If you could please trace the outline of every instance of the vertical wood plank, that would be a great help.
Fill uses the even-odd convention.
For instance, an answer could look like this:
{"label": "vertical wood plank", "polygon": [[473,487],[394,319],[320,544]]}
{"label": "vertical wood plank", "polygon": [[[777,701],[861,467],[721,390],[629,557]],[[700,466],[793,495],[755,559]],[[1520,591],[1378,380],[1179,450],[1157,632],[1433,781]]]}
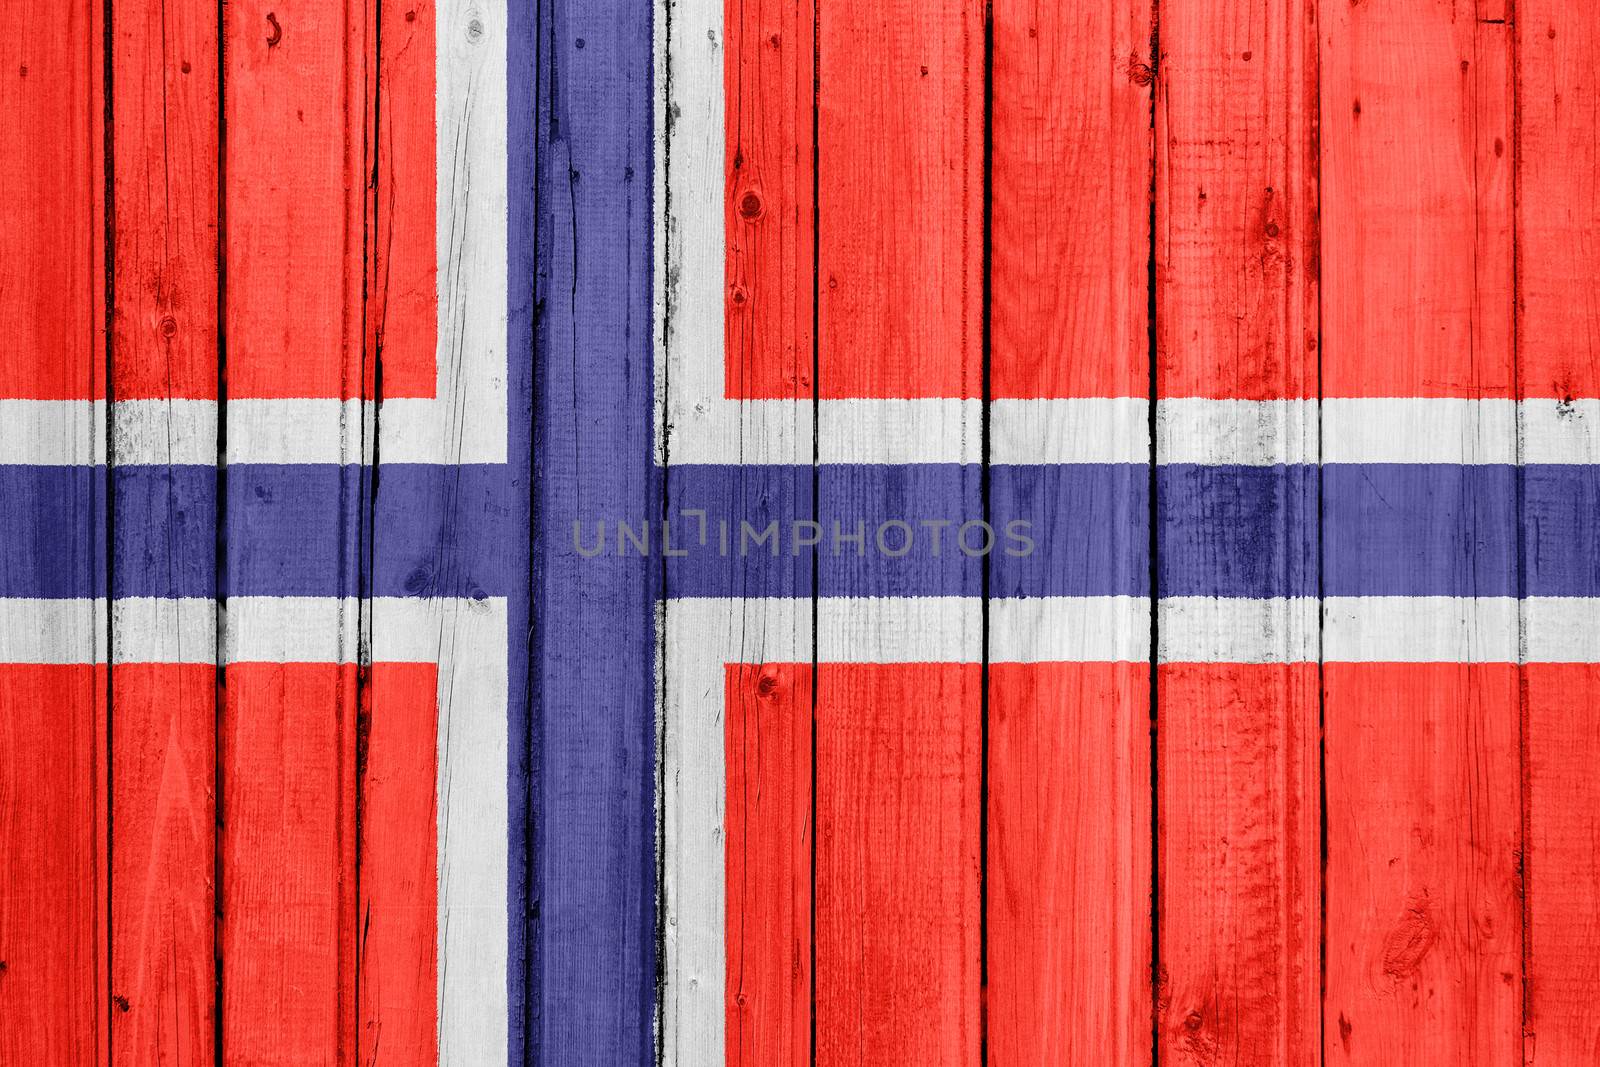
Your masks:
{"label": "vertical wood plank", "polygon": [[989,940],[988,1046],[990,1064],[1102,1062],[1125,1065],[1150,1063],[1149,804],[1148,668],[1146,662],[1074,663],[994,663],[990,675]]}
{"label": "vertical wood plank", "polygon": [[1161,4],[1161,55],[1157,97],[1156,320],[1158,627],[1161,665],[1157,683],[1160,1006],[1157,1022],[1160,1057],[1218,1063],[1319,1063],[1320,855],[1315,551],[1318,507],[1315,487],[1317,366],[1316,10],[1313,4]]}
{"label": "vertical wood plank", "polygon": [[[372,458],[368,408],[374,366],[365,348],[363,289],[366,276],[372,26],[367,4],[232,3],[224,10],[226,366],[225,648],[273,652],[226,666],[219,772],[222,778],[221,883],[221,1039],[226,1055],[262,1063],[352,1063],[357,1055],[357,742],[359,682],[355,662],[364,627],[361,573],[367,561],[371,486],[358,465]],[[341,597],[302,632],[281,623],[282,613],[244,611],[245,597]],[[260,406],[263,399],[302,402],[274,409]],[[314,463],[282,462],[306,454]]]}
{"label": "vertical wood plank", "polygon": [[[1592,529],[1594,466],[1600,459],[1600,439],[1593,425],[1600,385],[1594,330],[1597,309],[1590,280],[1600,266],[1595,245],[1599,224],[1594,115],[1572,104],[1596,93],[1596,57],[1600,55],[1600,18],[1592,8],[1534,0],[1517,5],[1515,26],[1517,205],[1517,397],[1521,411],[1518,447],[1526,484],[1558,486],[1556,508],[1525,497],[1521,518],[1523,594],[1595,595],[1591,567],[1558,584],[1540,580],[1543,559],[1567,552],[1591,562],[1597,554]],[[1600,831],[1600,798],[1591,769],[1600,751],[1592,710],[1600,696],[1600,678],[1592,665],[1531,663],[1523,668],[1524,780],[1525,1060],[1536,1065],[1580,1062],[1600,1057],[1600,911],[1594,842]]]}
{"label": "vertical wood plank", "polygon": [[[1134,1067],[1151,1059],[1149,689],[1145,635],[1148,631],[1148,262],[1152,6],[1137,0],[1075,8],[1030,0],[1001,0],[993,5],[990,204],[991,486],[988,520],[997,527],[1024,518],[1039,544],[1032,558],[1012,559],[997,551],[989,560],[991,598],[1052,595],[1106,598],[1127,658],[1121,662],[1048,663],[1061,647],[1082,649],[1088,636],[1019,630],[1014,663],[993,663],[989,683],[986,1029],[990,1064],[1092,1061]],[[1077,529],[1112,548],[1110,568],[1065,545]],[[1102,507],[1082,507],[1086,486],[1108,486]]]}
{"label": "vertical wood plank", "polygon": [[222,957],[224,964],[221,1043],[229,1059],[265,1064],[347,1064],[356,1062],[353,901],[346,898],[354,889],[353,793],[347,781],[344,710],[357,700],[357,671],[352,663],[229,663],[223,724]]}
{"label": "vertical wood plank", "polygon": [[[926,543],[897,558],[877,544],[886,522],[946,519],[952,532],[983,515],[981,454],[984,382],[984,171],[985,7],[972,1],[852,3],[818,5],[816,97],[817,206],[817,516],[825,538],[818,548],[817,596],[855,598],[828,612],[817,642],[868,660],[853,644],[880,638],[861,598],[982,594],[982,562],[958,550],[936,556]],[[980,618],[954,609],[939,625],[956,662],[912,671],[821,662],[816,685],[815,1056],[817,1063],[976,1061],[981,1050],[983,733]]]}
{"label": "vertical wood plank", "polygon": [[113,596],[154,597],[154,611],[112,610],[111,917],[112,1050],[117,1060],[181,1064],[213,1056],[216,972],[214,917],[216,647],[212,600],[216,587],[216,462],[219,29],[215,5],[192,3],[117,11],[112,25],[114,196],[113,431],[114,497]]}
{"label": "vertical wood plank", "polygon": [[[537,17],[540,71],[537,158],[538,257],[535,408],[538,541],[534,601],[541,620],[534,635],[535,855],[540,940],[533,978],[540,1016],[530,1021],[534,1057],[595,1065],[644,1060],[654,1045],[655,924],[653,646],[652,604],[661,586],[652,564],[637,557],[581,559],[572,546],[573,522],[641,520],[660,512],[652,454],[651,310],[651,7],[641,3],[544,0]],[[720,189],[720,165],[710,188]]]}
{"label": "vertical wood plank", "polygon": [[809,665],[746,665],[726,667],[726,911],[726,1064],[744,1067],[810,1064],[812,841],[812,677]]}
{"label": "vertical wood plank", "polygon": [[9,334],[0,363],[0,512],[0,590],[8,617],[0,643],[0,772],[0,849],[7,858],[0,882],[0,1055],[6,1062],[108,1062],[106,689],[105,654],[104,453],[105,347],[103,9],[98,3],[10,4],[0,16],[0,158],[0,219],[8,250],[0,265],[0,315]]}
{"label": "vertical wood plank", "polygon": [[978,666],[970,662],[908,665],[823,663],[818,669],[816,765],[816,1063],[830,1065],[896,1062],[974,1064],[980,1062],[979,960],[979,842],[980,720],[977,712]]}
{"label": "vertical wood plank", "polygon": [[[1327,803],[1325,1056],[1330,1063],[1376,1063],[1417,1058],[1465,1063],[1514,1062],[1522,1046],[1521,802],[1515,669],[1482,661],[1496,621],[1489,598],[1515,595],[1515,498],[1494,458],[1516,453],[1513,430],[1492,413],[1513,395],[1509,36],[1504,5],[1444,0],[1415,7],[1335,6],[1322,11],[1323,410],[1344,413],[1324,431],[1324,453],[1339,455],[1381,417],[1369,397],[1413,397],[1425,440],[1443,442],[1453,463],[1385,465],[1354,458],[1325,466],[1323,581],[1328,597],[1449,596],[1460,628],[1456,661],[1441,664],[1329,663],[1325,670],[1326,791]],[[1450,413],[1468,412],[1465,433]]]}
{"label": "vertical wood plank", "polygon": [[[661,1058],[668,1065],[804,1063],[810,1059],[811,733],[810,615],[785,597],[810,597],[812,550],[721,549],[725,536],[793,522],[813,517],[812,440],[814,264],[812,112],[815,30],[811,0],[696,0],[657,10],[657,347],[655,368],[658,461],[666,466],[666,520],[683,559],[666,560],[660,654],[663,987]],[[710,604],[708,616],[677,608]]]}
{"label": "vertical wood plank", "polygon": [[359,1063],[370,1064],[388,1061],[419,1065],[440,1063],[438,992],[439,959],[438,804],[438,669],[434,664],[386,663],[372,665],[369,687],[362,693],[365,743],[361,763],[362,785],[360,883]]}

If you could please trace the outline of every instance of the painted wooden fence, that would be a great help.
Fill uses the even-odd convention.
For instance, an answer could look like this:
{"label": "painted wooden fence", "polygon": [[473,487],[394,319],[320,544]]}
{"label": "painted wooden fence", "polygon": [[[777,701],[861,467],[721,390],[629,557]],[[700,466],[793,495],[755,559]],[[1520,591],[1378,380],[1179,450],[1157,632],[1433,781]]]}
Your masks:
{"label": "painted wooden fence", "polygon": [[1600,352],[1599,10],[1554,0],[1092,0],[165,0],[0,1],[0,1064],[551,1064],[1584,1065],[1600,1062]]}

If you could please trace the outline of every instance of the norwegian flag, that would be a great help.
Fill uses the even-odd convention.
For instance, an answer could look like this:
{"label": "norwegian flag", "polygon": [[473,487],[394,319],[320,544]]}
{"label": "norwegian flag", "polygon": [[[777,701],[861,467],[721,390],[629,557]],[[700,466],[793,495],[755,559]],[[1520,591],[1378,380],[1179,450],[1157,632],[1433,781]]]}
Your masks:
{"label": "norwegian flag", "polygon": [[116,7],[103,59],[100,5],[70,4],[60,41],[26,44],[7,106],[21,117],[2,142],[7,224],[29,273],[0,279],[0,305],[25,331],[0,368],[0,697],[7,802],[0,843],[12,870],[0,903],[7,1022],[0,1024],[0,1060],[43,1063],[230,1059],[245,1062],[509,1062],[520,1057],[523,895],[527,674],[529,385],[528,320],[527,203],[511,206],[510,186],[531,181],[531,128],[507,103],[532,78],[528,16],[502,5],[443,0],[369,10],[366,4],[232,4],[219,28],[215,6]]}

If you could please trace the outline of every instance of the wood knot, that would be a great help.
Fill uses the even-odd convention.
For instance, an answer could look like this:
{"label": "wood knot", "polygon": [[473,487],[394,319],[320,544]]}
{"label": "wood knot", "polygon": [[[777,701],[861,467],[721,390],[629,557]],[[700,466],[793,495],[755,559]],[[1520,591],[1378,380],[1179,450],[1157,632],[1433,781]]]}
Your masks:
{"label": "wood knot", "polygon": [[485,30],[482,20],[478,18],[474,18],[467,24],[466,36],[469,43],[476,43],[484,36]]}
{"label": "wood knot", "polygon": [[1141,60],[1136,56],[1130,56],[1127,69],[1127,75],[1135,84],[1143,87],[1151,85],[1155,78],[1154,68]]}
{"label": "wood knot", "polygon": [[1382,972],[1397,984],[1417,974],[1421,963],[1437,939],[1436,925],[1431,917],[1427,899],[1423,898],[1410,904],[1402,917],[1384,940]]}
{"label": "wood knot", "polygon": [[762,199],[756,191],[751,190],[744,193],[740,198],[738,208],[740,215],[748,221],[754,221],[762,215],[764,207]]}
{"label": "wood knot", "polygon": [[774,675],[763,673],[758,680],[757,687],[758,695],[765,698],[771,698],[778,686],[778,680]]}
{"label": "wood knot", "polygon": [[178,325],[174,317],[169,315],[162,318],[159,325],[161,335],[166,338],[171,338],[177,333]]}
{"label": "wood knot", "polygon": [[127,997],[123,995],[118,994],[113,996],[113,1002],[118,1011],[125,1013],[130,1010],[130,1003]]}
{"label": "wood knot", "polygon": [[267,44],[269,48],[275,47],[281,42],[283,35],[282,27],[278,21],[274,12],[267,12],[266,19],[271,28],[271,31],[267,38]]}
{"label": "wood knot", "polygon": [[738,285],[733,285],[730,290],[730,301],[736,306],[742,306],[748,302],[748,293],[744,286]]}

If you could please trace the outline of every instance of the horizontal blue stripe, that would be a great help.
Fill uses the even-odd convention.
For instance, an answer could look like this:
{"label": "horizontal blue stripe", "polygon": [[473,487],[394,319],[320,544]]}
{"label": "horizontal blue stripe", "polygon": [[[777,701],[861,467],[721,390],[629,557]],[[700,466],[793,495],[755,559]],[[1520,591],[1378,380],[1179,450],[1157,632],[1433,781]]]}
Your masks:
{"label": "horizontal blue stripe", "polygon": [[[527,560],[508,550],[514,519],[506,510],[507,467],[385,464],[377,474],[378,543],[362,547],[361,468],[330,465],[234,465],[227,470],[227,591],[233,595],[353,595],[368,585],[377,596],[504,596],[525,584]],[[1524,548],[1520,586],[1530,596],[1600,596],[1600,468],[1587,466],[1333,464],[1322,467],[1322,580],[1327,595],[1516,595],[1519,587],[1517,507],[1520,489]],[[1161,595],[1310,596],[1317,592],[1317,469],[1309,466],[1219,467],[1174,464],[1157,468]],[[983,517],[978,468],[968,465],[826,466],[815,471],[822,542],[815,549],[822,595],[978,595],[982,566],[955,545],[960,524]],[[1002,539],[990,560],[994,596],[1148,594],[1148,468],[1137,465],[992,466],[989,521]],[[690,554],[666,561],[668,596],[809,596],[812,589],[812,550],[793,553],[793,523],[812,518],[813,470],[810,466],[674,466],[668,477],[674,547]],[[8,465],[0,470],[0,597],[104,596],[104,468]],[[115,596],[213,596],[216,471],[210,467],[123,467],[115,471]],[[653,525],[653,552],[660,554],[660,516],[575,513],[545,528],[563,541],[554,554],[573,557],[571,518],[582,518],[588,544],[603,519],[613,553],[617,521]],[[893,519],[912,525],[913,551],[887,556],[875,543],[878,528]],[[775,559],[766,544],[740,544],[741,521],[759,534],[775,521],[784,540]],[[1007,555],[1006,524],[1024,520],[1035,550],[1025,556]],[[698,522],[682,514],[697,507],[707,512],[708,544],[697,545]],[[884,531],[890,549],[903,546],[904,530]],[[943,523],[936,557],[928,522]],[[719,527],[727,524],[728,552],[721,552]]]}
{"label": "horizontal blue stripe", "polygon": [[1293,466],[1259,467],[1174,464],[1157,467],[1158,541],[1158,588],[1162,596],[1272,597],[1316,595],[1317,582],[1317,489],[1315,468]]}
{"label": "horizontal blue stripe", "polygon": [[56,598],[97,597],[104,596],[105,570],[106,492],[104,467],[79,467],[0,465],[0,597]]}

